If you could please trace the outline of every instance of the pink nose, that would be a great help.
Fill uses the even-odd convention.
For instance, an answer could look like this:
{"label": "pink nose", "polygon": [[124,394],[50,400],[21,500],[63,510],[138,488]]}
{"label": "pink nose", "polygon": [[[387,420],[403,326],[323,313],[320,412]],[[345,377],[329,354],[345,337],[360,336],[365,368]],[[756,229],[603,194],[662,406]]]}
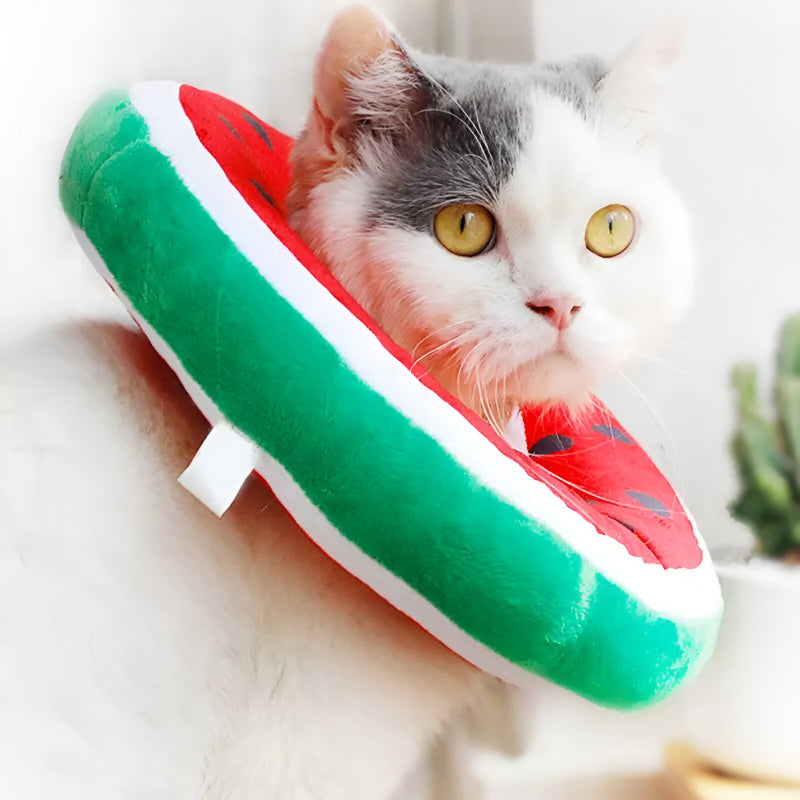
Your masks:
{"label": "pink nose", "polygon": [[526,306],[535,313],[545,318],[559,330],[567,329],[582,307],[582,301],[571,295],[547,294],[537,294],[526,301]]}

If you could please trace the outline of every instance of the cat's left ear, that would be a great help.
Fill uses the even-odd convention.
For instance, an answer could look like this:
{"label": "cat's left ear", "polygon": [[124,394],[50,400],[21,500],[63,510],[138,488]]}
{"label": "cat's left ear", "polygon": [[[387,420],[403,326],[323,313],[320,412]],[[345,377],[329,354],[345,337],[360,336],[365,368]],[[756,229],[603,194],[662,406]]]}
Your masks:
{"label": "cat's left ear", "polygon": [[683,42],[683,28],[676,22],[670,22],[650,29],[627,51],[613,65],[598,86],[601,114],[604,129],[653,157],[659,157],[662,133],[668,118],[669,96],[674,68]]}
{"label": "cat's left ear", "polygon": [[356,141],[366,133],[400,131],[407,127],[413,114],[423,103],[422,85],[424,81],[397,33],[387,20],[369,7],[354,5],[341,10],[334,19],[318,52],[314,72],[314,95],[310,115],[300,145],[319,161],[326,162],[328,171],[349,166],[356,154]]}

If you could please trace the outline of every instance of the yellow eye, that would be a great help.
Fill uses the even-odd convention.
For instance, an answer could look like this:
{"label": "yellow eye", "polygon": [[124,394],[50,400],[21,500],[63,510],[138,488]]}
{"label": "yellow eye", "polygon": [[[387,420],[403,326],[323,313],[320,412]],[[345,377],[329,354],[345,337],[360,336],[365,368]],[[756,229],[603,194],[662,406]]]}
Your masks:
{"label": "yellow eye", "polygon": [[612,257],[620,254],[629,246],[633,238],[635,227],[633,214],[625,205],[613,204],[604,207],[595,212],[589,220],[585,232],[585,243],[587,248],[594,253],[604,258]]}
{"label": "yellow eye", "polygon": [[436,215],[434,221],[434,233],[441,244],[452,253],[462,256],[472,256],[480,254],[490,248],[494,241],[496,227],[494,217],[485,207],[475,204],[454,204],[442,208]]}

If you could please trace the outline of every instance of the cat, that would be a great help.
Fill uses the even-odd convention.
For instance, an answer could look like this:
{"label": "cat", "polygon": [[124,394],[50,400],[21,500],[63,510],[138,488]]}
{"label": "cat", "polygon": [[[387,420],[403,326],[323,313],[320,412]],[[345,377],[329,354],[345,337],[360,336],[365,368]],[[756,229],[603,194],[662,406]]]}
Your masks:
{"label": "cat", "polygon": [[[391,795],[453,712],[472,701],[485,678],[317,551],[261,483],[250,481],[228,513],[218,521],[175,482],[207,434],[207,424],[150,345],[129,325],[84,321],[8,342],[0,353],[0,440],[3,444],[0,489],[0,635],[0,796],[11,798],[235,798],[380,800]],[[290,221],[383,328],[469,405],[501,429],[521,402],[584,402],[591,384],[637,351],[687,301],[691,263],[686,214],[659,169],[658,106],[672,57],[670,41],[650,36],[607,71],[595,60],[519,68],[466,64],[415,53],[375,12],[356,6],[337,15],[318,54],[309,121],[294,150]],[[627,242],[618,255],[602,256],[589,249],[614,249]]]}

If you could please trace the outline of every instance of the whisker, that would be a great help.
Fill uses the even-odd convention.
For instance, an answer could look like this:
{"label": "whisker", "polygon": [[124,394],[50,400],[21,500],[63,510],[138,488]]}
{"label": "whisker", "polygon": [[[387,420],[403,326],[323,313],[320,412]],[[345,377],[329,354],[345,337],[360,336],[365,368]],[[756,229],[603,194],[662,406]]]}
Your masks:
{"label": "whisker", "polygon": [[[561,477],[537,462],[536,462],[548,476],[554,479],[560,483],[568,486],[573,489],[582,496],[593,498],[601,502],[607,503],[621,509],[628,509],[637,511],[641,511],[642,507],[635,503],[625,503],[590,491],[580,485]],[[679,508],[671,508],[669,513],[686,516],[686,512]]]}
{"label": "whisker", "polygon": [[478,112],[476,100],[473,100],[473,116],[474,124],[478,131],[481,139],[485,146],[487,153],[490,153],[491,148],[490,148],[481,122],[480,115]]}
{"label": "whisker", "polygon": [[681,493],[685,488],[677,458],[677,449],[668,427],[655,409],[631,378],[618,365],[617,370],[626,383],[648,412],[650,419],[651,428],[658,438],[664,441],[665,447],[665,453],[670,465],[671,470],[676,479],[680,484]]}
{"label": "whisker", "polygon": [[479,340],[464,356],[457,372],[456,379],[456,388],[459,395],[461,395],[461,382],[462,374],[466,367],[468,372],[471,371],[470,360],[471,362],[471,357],[475,350],[482,344]]}
{"label": "whisker", "polygon": [[681,376],[690,378],[693,377],[691,373],[657,356],[652,355],[648,356],[640,356],[640,360],[668,369]]}
{"label": "whisker", "polygon": [[426,73],[426,78],[445,95],[450,98],[455,105],[461,112],[463,117],[443,109],[430,109],[449,114],[463,123],[472,134],[476,141],[484,156],[486,165],[491,171],[491,151],[489,147],[484,132],[475,123],[455,96],[438,81],[430,75]]}
{"label": "whisker", "polygon": [[[469,337],[470,333],[469,331],[464,331],[421,354],[419,357],[414,359],[412,366],[416,367],[421,361],[446,348],[451,347],[456,348],[460,340]],[[419,346],[418,344],[412,352],[412,357]]]}
{"label": "whisker", "polygon": [[412,354],[425,342],[434,337],[439,335],[450,328],[456,327],[465,325],[460,321],[454,321],[444,325],[439,328],[432,331],[421,339],[414,347],[411,354]]}
{"label": "whisker", "polygon": [[696,347],[698,343],[696,340],[694,341],[671,338],[672,337],[652,336],[644,336],[643,339],[647,344],[654,345],[671,345],[685,347]]}

